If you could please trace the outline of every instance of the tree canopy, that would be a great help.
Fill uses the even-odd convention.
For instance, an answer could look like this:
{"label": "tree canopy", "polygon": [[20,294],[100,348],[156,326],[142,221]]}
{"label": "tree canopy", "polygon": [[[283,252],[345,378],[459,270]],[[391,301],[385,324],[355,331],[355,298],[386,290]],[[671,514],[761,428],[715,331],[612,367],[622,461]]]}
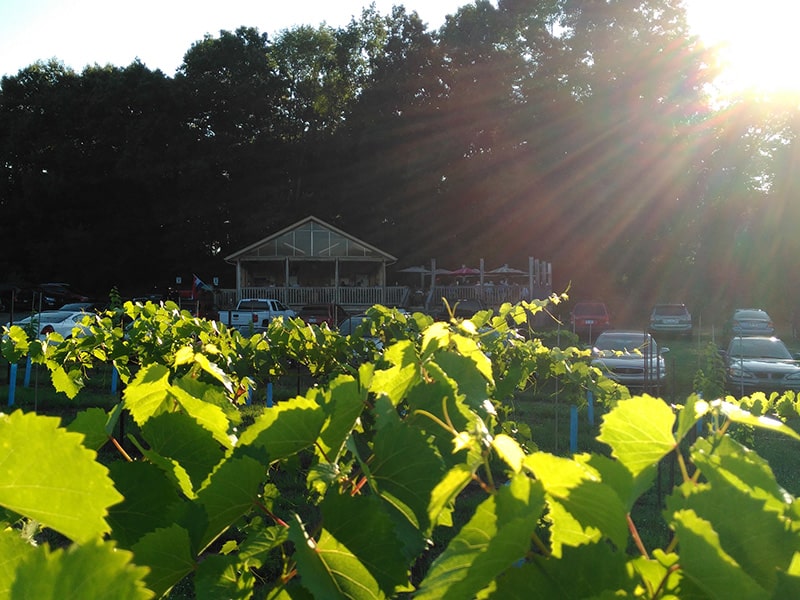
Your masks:
{"label": "tree canopy", "polygon": [[460,7],[438,30],[428,30],[417,14],[398,6],[385,16],[370,6],[344,27],[303,25],[270,37],[247,25],[196,41],[172,78],[136,62],[124,67],[94,65],[78,73],[53,60],[35,63],[0,81],[0,206],[0,281],[67,280],[101,294],[115,284],[132,292],[171,282],[176,273],[212,271],[226,283],[234,273],[220,258],[311,213],[415,265],[437,258],[440,264],[525,262],[529,255],[553,262],[557,286],[573,285],[573,294],[654,301],[679,299],[701,305],[765,302],[789,307],[796,285],[792,262],[800,247],[795,234],[798,109],[749,99],[719,107],[711,102],[707,91],[716,74],[713,57],[689,31],[681,0],[582,2],[567,0],[478,0]]}

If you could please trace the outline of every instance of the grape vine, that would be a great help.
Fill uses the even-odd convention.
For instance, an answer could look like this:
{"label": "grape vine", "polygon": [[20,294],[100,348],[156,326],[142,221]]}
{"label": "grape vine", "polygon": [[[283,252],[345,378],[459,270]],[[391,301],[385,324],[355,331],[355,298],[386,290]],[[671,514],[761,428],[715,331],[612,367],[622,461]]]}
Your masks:
{"label": "grape vine", "polygon": [[[646,395],[633,397],[591,367],[585,350],[547,346],[535,335],[518,336],[516,329],[558,296],[442,322],[377,306],[352,337],[297,321],[274,321],[265,335],[245,336],[218,323],[197,319],[173,305],[131,304],[86,319],[84,335],[33,341],[17,326],[3,331],[2,354],[12,363],[26,356],[49,369],[55,389],[74,399],[101,364],[114,364],[125,389],[113,410],[87,409],[65,427],[58,419],[18,410],[0,416],[0,598],[55,598],[78,595],[84,599],[162,597],[189,576],[197,598],[571,598],[800,598],[800,516],[795,499],[779,486],[767,462],[728,434],[732,423],[773,430],[795,444],[800,437],[780,419],[798,414],[795,396],[705,399],[692,395],[679,407]],[[507,406],[513,396],[554,377],[577,400],[589,390],[609,404],[598,437],[608,452],[561,456],[541,451]],[[659,463],[674,453],[683,481],[669,493],[662,517],[674,535],[666,548],[646,548],[631,514],[638,499],[653,487]],[[317,384],[246,422],[241,414],[248,395],[297,365],[307,370]],[[446,547],[433,549],[430,539],[440,527],[453,530]],[[465,519],[454,511],[466,494],[476,506]],[[114,438],[122,415],[132,421],[125,440]],[[118,448],[118,460],[100,462],[98,449]],[[687,438],[700,421],[704,432],[689,446]],[[38,545],[33,530],[57,534]]]}

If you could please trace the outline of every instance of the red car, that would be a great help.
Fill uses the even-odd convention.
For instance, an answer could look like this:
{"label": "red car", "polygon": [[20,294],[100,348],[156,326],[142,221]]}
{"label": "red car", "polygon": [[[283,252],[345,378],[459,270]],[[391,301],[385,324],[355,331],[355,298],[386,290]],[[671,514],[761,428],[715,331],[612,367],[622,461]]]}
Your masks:
{"label": "red car", "polygon": [[584,336],[588,335],[590,339],[596,335],[606,330],[611,328],[610,314],[604,302],[597,301],[586,301],[576,303],[571,314],[571,324],[573,332],[579,335]]}
{"label": "red car", "polygon": [[322,325],[324,322],[331,329],[336,328],[348,317],[348,313],[338,304],[315,304],[303,306],[298,313],[298,317],[308,324]]}

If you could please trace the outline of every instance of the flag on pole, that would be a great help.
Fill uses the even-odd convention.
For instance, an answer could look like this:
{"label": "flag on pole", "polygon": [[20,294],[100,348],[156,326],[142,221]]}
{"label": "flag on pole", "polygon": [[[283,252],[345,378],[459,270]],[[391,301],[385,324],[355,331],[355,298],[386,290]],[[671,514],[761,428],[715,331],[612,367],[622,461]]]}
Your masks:
{"label": "flag on pole", "polygon": [[198,291],[213,291],[213,287],[209,285],[204,283],[196,274],[193,275],[192,292],[192,298],[194,299],[198,298]]}

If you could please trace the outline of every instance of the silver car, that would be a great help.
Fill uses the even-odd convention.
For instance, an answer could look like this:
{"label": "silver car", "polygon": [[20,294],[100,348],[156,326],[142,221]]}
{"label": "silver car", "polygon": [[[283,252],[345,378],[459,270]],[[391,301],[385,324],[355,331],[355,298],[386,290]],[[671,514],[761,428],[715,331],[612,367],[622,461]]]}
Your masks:
{"label": "silver car", "polygon": [[726,355],[726,386],[730,392],[744,396],[756,391],[768,393],[773,391],[800,390],[800,363],[797,355],[792,355],[783,342],[775,337],[754,336],[756,337],[735,337],[730,341]]}
{"label": "silver car", "polygon": [[[13,323],[27,330],[31,336],[36,335],[43,341],[50,333],[59,333],[65,340],[75,335],[83,335],[89,329],[81,323],[89,313],[82,311],[71,311],[51,310],[31,315]],[[7,323],[8,327],[12,323]]]}
{"label": "silver car", "polygon": [[727,333],[729,337],[742,336],[771,336],[775,333],[773,321],[767,312],[761,309],[744,309],[740,308],[735,310],[728,324]]}
{"label": "silver car", "polygon": [[659,388],[666,378],[666,365],[663,355],[668,352],[669,348],[660,348],[654,338],[648,333],[640,331],[608,330],[598,336],[593,347],[591,364],[599,369],[609,378],[628,387],[643,388]]}

